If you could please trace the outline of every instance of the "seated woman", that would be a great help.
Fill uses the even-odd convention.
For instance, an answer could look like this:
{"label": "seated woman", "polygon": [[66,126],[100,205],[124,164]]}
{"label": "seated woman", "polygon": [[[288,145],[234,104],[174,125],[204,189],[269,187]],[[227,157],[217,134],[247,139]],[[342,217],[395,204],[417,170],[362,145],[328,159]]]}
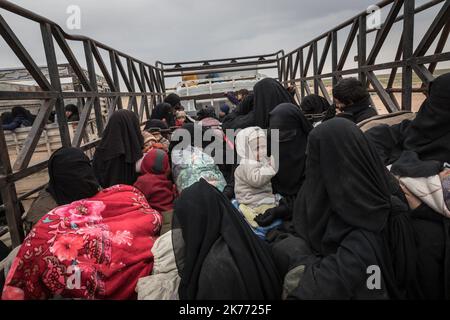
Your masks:
{"label": "seated woman", "polygon": [[140,171],[141,175],[137,180],[134,186],[142,192],[151,206],[156,210],[160,212],[169,211],[173,209],[173,202],[175,198],[175,188],[173,182],[169,179],[170,171],[170,166],[168,154],[161,149],[151,149],[144,157],[140,165]]}
{"label": "seated woman", "polygon": [[273,193],[281,195],[282,199],[276,208],[268,209],[264,214],[257,217],[256,220],[260,226],[268,226],[276,219],[281,218],[288,220],[292,217],[292,213],[295,199],[301,187],[304,180],[307,141],[309,133],[312,129],[312,126],[305,117],[299,107],[293,104],[283,103],[276,107],[270,114],[270,130],[279,130],[278,149],[279,153],[278,160],[278,170],[276,174],[272,179]]}
{"label": "seated woman", "polygon": [[181,280],[178,290],[180,300],[218,300],[222,299],[233,300],[275,300],[280,298],[281,290],[281,280],[267,246],[255,236],[241,215],[221,192],[202,179],[183,191],[175,204],[172,236],[175,256]]}
{"label": "seated woman", "polygon": [[[302,247],[301,252],[291,255],[289,271],[285,278],[286,290],[284,297],[299,299],[380,299],[414,297],[413,290],[417,288],[416,275],[416,250],[413,232],[409,221],[406,200],[396,195],[393,191],[392,183],[374,148],[355,125],[346,119],[332,119],[314,129],[309,136],[308,155],[306,166],[306,178],[295,204],[293,221],[296,234],[304,241],[303,245],[299,242],[297,248]],[[294,248],[288,247],[278,249],[290,255]],[[274,255],[282,256],[278,250]],[[329,159],[334,160],[330,165]]]}
{"label": "seated woman", "polygon": [[[88,161],[82,157],[81,152],[76,166],[70,168],[73,176],[83,171],[85,176],[71,182],[75,188],[55,191],[60,206],[45,214],[25,239],[16,257],[8,274],[2,296],[4,300],[67,298],[92,299],[136,299],[135,287],[139,278],[147,276],[151,273],[153,262],[151,249],[161,226],[161,215],[150,207],[141,192],[134,187],[123,185],[117,185],[98,192],[99,185],[92,189],[94,173]],[[59,168],[63,166],[62,158],[58,157],[53,160],[53,165]]]}
{"label": "seated woman", "polygon": [[48,212],[60,205],[66,204],[80,199],[87,198],[95,194],[99,191],[99,185],[97,180],[92,173],[92,168],[86,164],[90,163],[89,159],[80,149],[72,148],[61,148],[53,153],[49,160],[48,167],[49,182],[47,188],[39,193],[38,197],[32,204],[26,215],[25,221],[28,231]]}
{"label": "seated woman", "polygon": [[[173,178],[179,193],[180,193],[186,188],[203,178],[221,191],[225,188],[226,182],[221,172],[215,163],[213,158],[207,154],[203,152],[203,147],[207,144],[203,139],[203,131],[201,126],[190,123],[183,125],[183,127],[174,131],[172,138],[173,139],[171,148],[172,170]],[[181,136],[183,141],[179,142]]]}
{"label": "seated woman", "polygon": [[257,229],[258,225],[255,219],[256,216],[263,213],[267,210],[276,206],[277,202],[272,190],[271,178],[276,174],[274,167],[273,158],[267,157],[267,138],[263,130],[258,127],[250,127],[240,131],[237,135],[236,140],[236,150],[241,159],[239,164],[234,173],[235,177],[235,189],[236,199],[239,204],[239,208],[248,222],[253,227]]}
{"label": "seated woman", "polygon": [[448,89],[450,85],[450,72],[436,78],[430,85],[427,98],[422,105],[415,119],[411,121],[406,120],[399,124],[391,127],[387,126],[377,126],[367,131],[366,136],[377,148],[380,157],[387,166],[392,164],[391,172],[399,179],[401,186],[407,197],[411,211],[410,215],[412,220],[418,251],[418,280],[422,291],[418,294],[418,298],[450,298],[449,288],[450,284],[447,265],[450,260],[450,229],[449,208],[445,198],[450,186],[448,184],[448,171],[444,163],[450,163],[450,93]]}
{"label": "seated woman", "polygon": [[93,167],[97,178],[101,186],[105,188],[118,184],[122,184],[133,185],[138,176],[136,169],[136,162],[143,157],[142,149],[144,142],[137,116],[132,111],[124,110],[114,111],[103,133],[102,139],[95,152],[93,159]]}

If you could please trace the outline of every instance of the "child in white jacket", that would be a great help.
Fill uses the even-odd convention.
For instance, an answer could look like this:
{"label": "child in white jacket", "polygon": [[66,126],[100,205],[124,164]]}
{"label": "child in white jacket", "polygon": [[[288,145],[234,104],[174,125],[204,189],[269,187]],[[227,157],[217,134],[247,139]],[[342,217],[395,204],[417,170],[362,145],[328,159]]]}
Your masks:
{"label": "child in white jacket", "polygon": [[275,196],[272,190],[271,179],[276,173],[273,158],[267,157],[267,138],[265,133],[260,127],[250,127],[240,131],[236,137],[236,149],[239,156],[241,158],[239,166],[235,169],[235,191],[236,199],[239,203],[239,208],[251,226],[256,228],[258,225],[254,219],[257,215],[262,214],[268,209],[275,207],[277,205]]}

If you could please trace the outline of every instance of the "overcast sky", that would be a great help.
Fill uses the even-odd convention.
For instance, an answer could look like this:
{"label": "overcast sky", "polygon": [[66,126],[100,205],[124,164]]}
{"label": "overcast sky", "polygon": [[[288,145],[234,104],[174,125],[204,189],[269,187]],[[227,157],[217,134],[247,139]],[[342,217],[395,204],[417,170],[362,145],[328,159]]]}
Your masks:
{"label": "overcast sky", "polygon": [[[86,35],[142,60],[152,64],[157,60],[168,62],[182,60],[227,57],[267,53],[274,52],[280,49],[291,50],[358,13],[363,11],[377,0],[210,0],[45,0],[15,0],[13,2],[57,22],[69,33]],[[1,13],[39,64],[45,64],[39,27],[36,23],[30,23],[19,17],[10,14],[0,9]],[[81,9],[81,30],[68,30],[66,26],[67,17],[66,10],[69,5],[78,5]],[[0,38],[0,69],[19,64]],[[416,22],[417,38],[426,31],[432,13],[419,16]],[[387,42],[383,51],[387,60],[392,60],[400,33],[398,32],[393,39]],[[426,1],[416,0],[418,5]],[[341,37],[340,42],[340,51],[343,45]],[[77,52],[82,54],[81,45]],[[384,18],[387,12],[383,11]]]}

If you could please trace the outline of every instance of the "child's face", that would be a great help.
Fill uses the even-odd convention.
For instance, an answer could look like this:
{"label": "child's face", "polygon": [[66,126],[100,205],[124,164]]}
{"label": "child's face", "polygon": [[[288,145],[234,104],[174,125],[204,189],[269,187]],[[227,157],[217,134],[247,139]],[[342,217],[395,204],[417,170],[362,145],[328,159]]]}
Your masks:
{"label": "child's face", "polygon": [[266,157],[267,157],[267,139],[264,137],[258,137],[258,138],[254,140],[252,144],[253,146],[252,150],[255,156],[257,161],[260,161]]}

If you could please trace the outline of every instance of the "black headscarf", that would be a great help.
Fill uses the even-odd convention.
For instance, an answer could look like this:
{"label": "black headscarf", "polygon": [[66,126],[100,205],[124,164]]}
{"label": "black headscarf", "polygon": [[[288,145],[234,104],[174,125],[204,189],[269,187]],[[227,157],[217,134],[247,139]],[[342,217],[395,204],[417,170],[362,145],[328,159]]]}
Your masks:
{"label": "black headscarf", "polygon": [[173,107],[174,107],[181,102],[181,101],[180,97],[176,94],[174,93],[170,93],[164,100],[164,102],[169,104]]}
{"label": "black headscarf", "polygon": [[128,110],[119,110],[114,112],[109,121],[103,133],[102,139],[95,153],[101,153],[103,160],[108,160],[124,154],[126,163],[134,163],[142,157],[143,137],[140,128],[139,121],[136,114]]}
{"label": "black headscarf", "polygon": [[48,166],[49,182],[47,190],[52,196],[58,205],[64,205],[79,200],[91,197],[98,193],[100,187],[90,163],[89,158],[79,149],[68,147],[63,147],[53,153],[49,160]]}
{"label": "black headscarf", "polygon": [[203,108],[197,112],[197,120],[200,121],[206,118],[215,118],[217,119],[216,113],[214,107],[208,106],[204,108]]}
{"label": "black headscarf", "polygon": [[281,281],[269,251],[265,244],[256,237],[242,216],[222,193],[202,179],[183,191],[175,203],[172,233],[174,249],[176,255],[181,281],[178,291],[181,300],[206,299],[219,300],[223,299],[234,300],[273,300],[281,298]]}
{"label": "black headscarf", "polygon": [[254,116],[253,112],[254,102],[254,95],[249,93],[243,100],[229,115],[227,115],[223,121],[222,126],[223,129],[243,129],[254,125]]}
{"label": "black headscarf", "polygon": [[[391,298],[400,296],[398,289],[412,284],[415,280],[415,247],[412,228],[408,222],[407,207],[404,201],[393,195],[392,183],[375,149],[356,125],[345,119],[338,118],[327,121],[313,130],[309,136],[308,155],[306,166],[306,179],[296,201],[294,216],[294,226],[297,233],[306,240],[316,256],[323,257],[322,262],[314,262],[322,266],[314,277],[314,266],[307,270],[297,293],[297,297],[328,295],[321,290],[329,290],[331,296],[338,298],[351,298],[358,286],[356,297],[371,295],[366,286],[358,283],[367,279],[366,267],[374,264],[380,267],[384,283],[383,288],[387,290]],[[342,246],[346,249],[338,251]]]}
{"label": "black headscarf", "polygon": [[157,105],[156,105],[152,111],[151,115],[151,119],[165,120],[167,124],[169,127],[174,126],[175,122],[171,104],[167,103],[161,103]]}
{"label": "black headscarf", "polygon": [[373,232],[380,232],[385,226],[390,210],[390,197],[385,169],[375,150],[356,126],[344,119],[332,119],[315,128],[309,135],[308,155],[306,163],[306,178],[298,200],[303,203],[304,211],[295,216],[297,233],[303,237],[309,240],[314,251],[325,254],[329,253],[331,247],[343,237],[339,230],[333,230],[334,234],[327,232],[328,224],[338,220],[354,228],[358,228]]}
{"label": "black headscarf", "polygon": [[296,196],[304,179],[304,175],[306,156],[306,150],[308,134],[312,129],[312,125],[308,122],[298,106],[287,103],[283,103],[276,107],[270,114],[270,129],[278,129],[280,138],[279,145],[279,168],[277,174],[272,180],[272,185],[274,193],[278,193],[284,196]]}
{"label": "black headscarf", "polygon": [[71,121],[79,121],[79,112],[77,106],[76,106],[73,104],[69,104],[65,106],[65,111],[68,111],[72,113],[68,118],[67,120],[70,122]]}
{"label": "black headscarf", "polygon": [[144,130],[150,132],[150,133],[155,131],[162,132],[169,132],[170,130],[168,126],[164,121],[157,119],[151,119],[147,121],[145,125]]}
{"label": "black headscarf", "polygon": [[135,170],[135,164],[142,156],[142,149],[144,142],[137,116],[131,111],[122,109],[113,113],[103,133],[103,137],[94,155],[93,166],[97,177],[101,185],[105,188],[119,183],[128,184],[133,184],[137,177]]}
{"label": "black headscarf", "polygon": [[319,114],[324,112],[328,110],[330,107],[328,100],[321,96],[314,94],[310,94],[302,99],[302,101],[300,105],[300,107],[305,114]]}
{"label": "black headscarf", "polygon": [[264,129],[267,129],[269,126],[269,113],[277,106],[283,103],[295,103],[292,96],[290,94],[279,82],[274,79],[270,78],[266,78],[256,83],[254,87],[254,106],[253,110],[254,116],[254,125]]}
{"label": "black headscarf", "polygon": [[404,149],[416,152],[421,160],[434,160],[442,162],[450,162],[450,72],[436,78],[431,84],[429,90],[429,97],[425,100],[415,118],[406,132],[404,144]]}

